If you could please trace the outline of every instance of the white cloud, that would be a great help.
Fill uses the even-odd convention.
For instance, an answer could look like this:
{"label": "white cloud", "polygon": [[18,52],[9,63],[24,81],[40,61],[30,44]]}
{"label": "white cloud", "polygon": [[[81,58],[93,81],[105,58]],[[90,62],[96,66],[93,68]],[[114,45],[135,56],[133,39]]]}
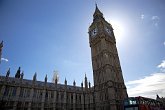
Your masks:
{"label": "white cloud", "polygon": [[157,66],[159,68],[164,68],[165,70],[165,60],[163,60],[162,63]]}
{"label": "white cloud", "polygon": [[165,47],[165,42],[163,43],[164,45]]}
{"label": "white cloud", "polygon": [[157,16],[152,16],[151,19],[153,23],[157,28],[159,21],[160,18]]}
{"label": "white cloud", "polygon": [[133,96],[141,96],[153,98],[156,98],[156,94],[159,94],[160,96],[164,96],[165,92],[165,73],[155,73],[148,76],[144,76],[146,77],[136,80],[127,82],[126,85],[128,86],[128,90],[127,90],[130,97]]}
{"label": "white cloud", "polygon": [[155,16],[154,14],[154,16],[150,16],[142,14],[140,16],[141,21],[142,20],[147,19],[145,20],[150,20],[155,27],[158,27],[160,19],[160,17],[159,16]]}
{"label": "white cloud", "polygon": [[160,95],[161,97],[165,97],[165,70],[164,72],[165,66],[165,60],[163,60],[162,63],[157,66],[157,67],[161,69],[160,70],[161,72],[154,73],[139,79],[131,81],[126,82],[127,88],[128,93],[130,97],[133,96],[131,97],[137,96],[141,96],[153,98],[156,98],[156,94]]}
{"label": "white cloud", "polygon": [[159,20],[159,17],[157,16],[152,16],[152,20]]}
{"label": "white cloud", "polygon": [[143,20],[145,15],[143,14],[141,14],[141,19]]}
{"label": "white cloud", "polygon": [[1,61],[5,61],[8,62],[9,60],[5,58],[1,58]]}

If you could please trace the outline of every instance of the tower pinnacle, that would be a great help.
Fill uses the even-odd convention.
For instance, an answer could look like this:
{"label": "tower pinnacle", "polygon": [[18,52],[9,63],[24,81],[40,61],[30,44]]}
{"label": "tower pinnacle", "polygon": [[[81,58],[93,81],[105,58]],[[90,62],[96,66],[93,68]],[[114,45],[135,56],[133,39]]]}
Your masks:
{"label": "tower pinnacle", "polygon": [[35,71],[35,74],[33,76],[33,81],[36,81],[37,79],[37,73]]}
{"label": "tower pinnacle", "polygon": [[85,90],[89,89],[88,88],[88,83],[86,75],[86,72],[85,74],[85,79],[84,77],[85,81]]}
{"label": "tower pinnacle", "polygon": [[95,19],[98,18],[103,18],[103,14],[99,9],[97,5],[98,4],[94,4],[96,5],[95,11],[93,15],[94,20]]}
{"label": "tower pinnacle", "polygon": [[3,45],[3,40],[0,44],[0,64],[1,62],[2,51]]}
{"label": "tower pinnacle", "polygon": [[45,79],[45,83],[47,83],[47,75],[46,73]]}
{"label": "tower pinnacle", "polygon": [[6,77],[9,77],[10,73],[10,68],[9,68],[6,74]]}
{"label": "tower pinnacle", "polygon": [[64,80],[65,85],[67,85],[67,81],[65,77],[65,82]]}
{"label": "tower pinnacle", "polygon": [[20,78],[21,72],[20,74],[21,70],[21,67],[19,67],[15,75],[15,78]]}

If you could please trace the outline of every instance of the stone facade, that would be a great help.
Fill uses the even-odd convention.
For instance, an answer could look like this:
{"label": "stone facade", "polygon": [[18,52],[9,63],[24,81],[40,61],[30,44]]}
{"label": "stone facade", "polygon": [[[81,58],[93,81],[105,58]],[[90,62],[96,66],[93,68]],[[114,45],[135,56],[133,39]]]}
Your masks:
{"label": "stone facade", "polygon": [[93,23],[90,25],[89,30],[89,38],[91,50],[92,60],[93,70],[94,84],[94,88],[95,100],[96,110],[121,110],[123,107],[122,103],[124,98],[127,98],[127,93],[126,88],[122,74],[122,72],[118,55],[116,44],[116,42],[113,30],[112,25],[105,20],[102,13],[98,8],[96,4],[96,9],[93,15]]}
{"label": "stone facade", "polygon": [[93,22],[89,28],[89,40],[91,49],[92,59],[93,73],[94,81],[94,85],[92,88],[90,83],[88,83],[86,75],[84,83],[81,83],[81,86],[76,86],[76,82],[74,80],[72,87],[71,85],[67,85],[67,81],[65,80],[64,84],[58,84],[56,79],[55,83],[51,83],[47,82],[47,75],[44,82],[38,81],[36,79],[37,74],[35,73],[32,80],[23,79],[23,74],[20,67],[17,71],[15,77],[9,77],[10,73],[10,69],[7,71],[6,76],[0,76],[0,110],[59,110],[123,110],[123,99],[128,97],[127,96],[126,86],[125,86],[119,59],[117,51],[115,38],[112,26],[104,19],[103,15],[100,11],[97,6],[93,15]]}
{"label": "stone facade", "polygon": [[[82,82],[81,87],[77,87],[75,81],[73,82],[73,86],[67,85],[67,81],[65,79],[65,84],[49,83],[47,81],[47,77],[45,77],[45,82],[37,81],[36,80],[36,73],[33,77],[33,80],[27,80],[22,77],[12,78],[14,77],[2,76],[0,78],[0,110],[93,110],[94,107],[93,88],[89,87],[83,87],[83,83]],[[89,85],[87,83],[87,79],[85,76],[85,85]]]}

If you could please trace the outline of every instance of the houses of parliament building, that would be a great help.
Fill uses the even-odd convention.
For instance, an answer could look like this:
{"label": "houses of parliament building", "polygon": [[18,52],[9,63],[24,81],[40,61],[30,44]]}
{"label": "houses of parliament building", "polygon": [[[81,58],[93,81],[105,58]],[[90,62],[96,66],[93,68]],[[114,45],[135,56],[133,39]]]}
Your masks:
{"label": "houses of parliament building", "polygon": [[97,4],[93,16],[93,21],[90,26],[88,31],[89,35],[89,42],[91,49],[91,54],[93,71],[94,87],[89,83],[86,76],[85,77],[84,83],[81,83],[81,86],[76,86],[76,82],[74,80],[73,85],[67,85],[67,80],[64,81],[64,84],[57,83],[57,79],[55,79],[54,83],[47,82],[47,75],[44,82],[36,80],[37,74],[35,73],[32,80],[28,80],[23,78],[23,74],[20,67],[17,71],[14,78],[10,76],[10,69],[7,71],[6,76],[0,76],[0,110],[123,110],[123,99],[128,97],[126,88],[123,77],[117,50],[115,38],[112,25],[105,20],[102,12],[98,9]]}

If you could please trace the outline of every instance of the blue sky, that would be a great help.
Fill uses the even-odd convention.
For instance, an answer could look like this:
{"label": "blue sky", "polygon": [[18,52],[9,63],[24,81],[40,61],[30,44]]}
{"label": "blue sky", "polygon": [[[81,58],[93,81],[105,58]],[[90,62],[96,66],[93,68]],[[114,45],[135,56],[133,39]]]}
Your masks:
{"label": "blue sky", "polygon": [[[11,72],[10,76],[14,76],[19,66],[24,72],[24,78],[28,79],[32,79],[34,73],[37,72],[37,80],[43,81],[46,74],[48,75],[48,80],[52,81],[53,71],[56,70],[59,72],[59,82],[64,83],[65,76],[71,86],[75,79],[78,86],[84,79],[84,74],[86,73],[89,80],[93,83],[93,77],[91,60],[91,56],[88,37],[88,26],[92,23],[94,10],[95,10],[95,1],[93,0],[34,0],[0,0],[0,41],[3,40],[4,44],[3,52],[0,67],[0,74],[5,75],[8,68],[11,67]],[[165,92],[165,52],[165,21],[164,23],[165,16],[164,14],[165,10],[165,1],[163,0],[97,0],[98,7],[103,13],[106,20],[113,25],[117,41],[117,46],[119,55],[124,78],[127,86],[129,95],[132,96],[142,95],[154,98],[155,94],[160,94],[161,97]],[[151,91],[146,91],[145,87],[152,87],[152,89],[146,88]],[[158,78],[153,84],[149,83]],[[160,85],[161,82],[161,87],[153,86],[154,85]],[[137,92],[141,87],[145,88]]]}

